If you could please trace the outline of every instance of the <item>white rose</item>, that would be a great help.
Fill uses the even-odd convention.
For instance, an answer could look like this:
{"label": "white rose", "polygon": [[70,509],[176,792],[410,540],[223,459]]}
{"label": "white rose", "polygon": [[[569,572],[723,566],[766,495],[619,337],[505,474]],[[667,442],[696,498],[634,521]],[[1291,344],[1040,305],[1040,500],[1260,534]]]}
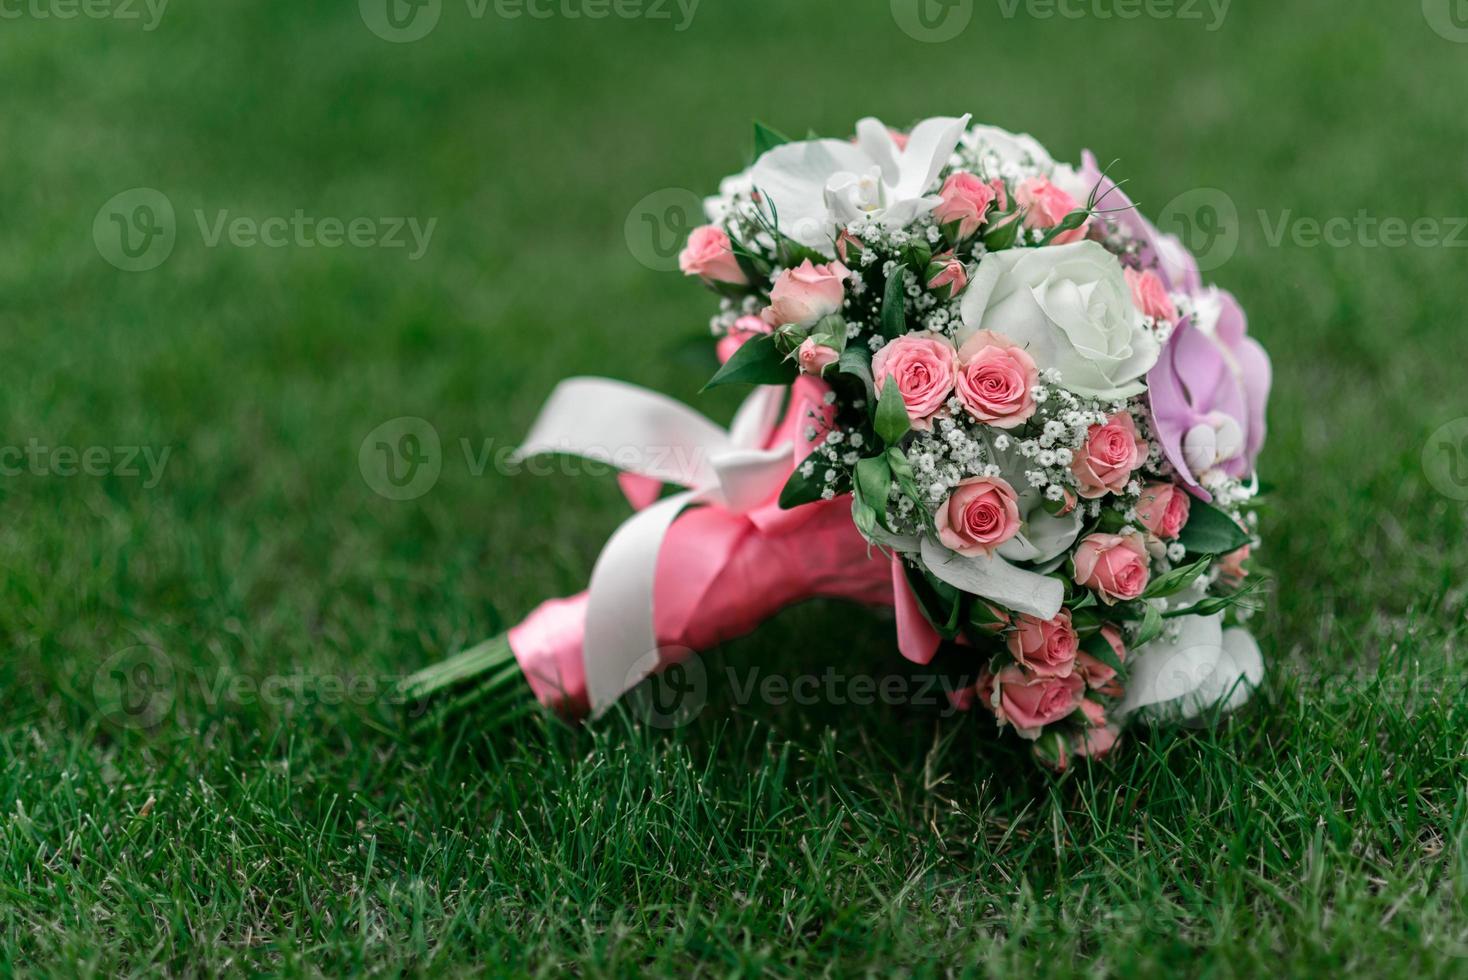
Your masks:
{"label": "white rose", "polygon": [[1001,333],[1025,348],[1041,369],[1058,368],[1062,386],[1079,395],[1117,401],[1145,391],[1142,379],[1159,357],[1159,347],[1134,304],[1119,261],[1096,242],[1082,241],[1067,245],[1003,251],[984,257],[963,299],[960,344],[975,332],[986,330]]}

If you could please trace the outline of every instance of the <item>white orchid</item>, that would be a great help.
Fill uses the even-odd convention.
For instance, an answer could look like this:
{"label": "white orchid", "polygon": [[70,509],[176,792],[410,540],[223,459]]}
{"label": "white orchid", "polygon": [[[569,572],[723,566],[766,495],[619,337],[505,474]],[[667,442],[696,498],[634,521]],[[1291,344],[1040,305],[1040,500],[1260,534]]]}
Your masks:
{"label": "white orchid", "polygon": [[1140,712],[1160,720],[1191,720],[1217,707],[1230,712],[1244,705],[1263,679],[1264,669],[1259,645],[1245,629],[1222,629],[1222,614],[1210,616],[1185,616],[1177,620],[1176,635],[1160,637],[1135,652],[1130,659],[1126,696],[1114,714],[1119,720]]}
{"label": "white orchid", "polygon": [[1025,172],[1035,171],[1048,174],[1056,168],[1056,163],[1044,146],[1028,134],[1015,134],[998,127],[981,125],[968,130],[963,134],[962,143],[995,171],[995,175],[1010,177]]}
{"label": "white orchid", "polygon": [[781,233],[800,244],[829,254],[839,227],[863,218],[897,230],[909,225],[941,203],[934,186],[943,168],[948,164],[971,116],[957,118],[937,117],[918,124],[901,148],[889,129],[873,117],[858,123],[856,143],[827,139],[788,143],[770,150],[758,159],[751,173],[753,185],[777,213]]}

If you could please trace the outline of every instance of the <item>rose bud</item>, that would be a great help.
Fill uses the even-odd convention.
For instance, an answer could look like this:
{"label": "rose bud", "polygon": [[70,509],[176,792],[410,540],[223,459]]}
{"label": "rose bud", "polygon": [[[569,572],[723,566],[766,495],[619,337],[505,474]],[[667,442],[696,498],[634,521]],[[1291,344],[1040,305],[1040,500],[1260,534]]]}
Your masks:
{"label": "rose bud", "polygon": [[927,268],[928,288],[944,301],[950,301],[958,296],[968,285],[967,267],[950,252],[933,257]]}
{"label": "rose bud", "polygon": [[734,255],[730,238],[723,229],[709,224],[694,230],[679,258],[680,268],[686,276],[699,276],[707,283],[727,283],[735,285],[748,285],[748,280]]}

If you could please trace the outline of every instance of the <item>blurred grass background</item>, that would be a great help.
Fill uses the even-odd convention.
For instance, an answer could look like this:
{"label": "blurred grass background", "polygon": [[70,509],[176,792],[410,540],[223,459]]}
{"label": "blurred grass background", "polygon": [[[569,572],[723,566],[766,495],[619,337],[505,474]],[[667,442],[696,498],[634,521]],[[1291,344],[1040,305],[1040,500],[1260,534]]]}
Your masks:
{"label": "blurred grass background", "polygon": [[[1300,217],[1447,218],[1468,214],[1467,44],[1452,42],[1449,3],[1235,2],[1223,21],[1159,18],[1039,18],[980,0],[957,38],[928,44],[902,31],[905,3],[702,1],[690,19],[568,17],[507,17],[445,0],[435,30],[414,43],[388,43],[350,0],[172,2],[157,20],[58,18],[29,0],[0,20],[0,445],[170,449],[162,480],[21,473],[0,480],[0,967],[88,973],[497,969],[588,973],[903,970],[985,974],[1325,972],[1461,976],[1468,967],[1468,737],[1463,660],[1465,504],[1434,489],[1421,460],[1435,429],[1463,416],[1465,250],[1273,244],[1264,228]],[[429,737],[407,737],[386,698],[320,698],[320,677],[393,678],[495,632],[545,598],[581,589],[601,544],[626,513],[611,479],[474,474],[461,447],[513,446],[557,379],[595,373],[655,387],[726,420],[739,394],[697,395],[712,362],[701,336],[713,301],[695,285],[639,261],[639,205],[705,193],[746,162],[753,118],[790,133],[844,134],[867,113],[896,124],[961,112],[1039,137],[1061,159],[1093,147],[1150,214],[1195,188],[1219,189],[1238,210],[1239,249],[1211,278],[1240,295],[1275,362],[1265,559],[1279,575],[1274,610],[1258,624],[1274,673],[1254,709],[1220,731],[1140,734],[1114,764],[1054,779],[983,721],[909,707],[736,705],[714,669],[895,668],[888,621],[835,606],[806,606],[710,658],[713,702],[691,727],[664,733],[624,715],[586,732],[529,719],[502,733],[480,715]],[[437,219],[429,250],[206,247],[195,216],[285,216]],[[367,433],[400,415],[427,418],[444,441],[443,476],[426,496],[396,503],[373,492],[357,463]],[[152,272],[124,272],[105,261],[92,235],[100,207],[137,186],[162,191],[178,214],[175,251]],[[151,729],[127,728],[97,710],[98,672],[136,648],[156,651],[178,690]],[[269,676],[303,679],[304,691],[266,702],[236,693]]]}

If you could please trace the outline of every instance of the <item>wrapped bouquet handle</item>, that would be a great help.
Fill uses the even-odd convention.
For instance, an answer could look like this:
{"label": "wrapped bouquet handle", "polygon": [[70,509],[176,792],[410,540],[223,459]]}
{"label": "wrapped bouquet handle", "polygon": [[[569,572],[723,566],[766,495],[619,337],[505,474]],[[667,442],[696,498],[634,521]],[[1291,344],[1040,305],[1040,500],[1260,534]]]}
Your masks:
{"label": "wrapped bouquet handle", "polygon": [[[826,383],[808,377],[791,386],[760,386],[744,401],[728,431],[673,399],[619,381],[573,377],[554,389],[515,458],[562,452],[610,464],[623,471],[623,487],[637,511],[614,532],[595,563],[588,591],[577,596],[545,602],[506,634],[410,678],[405,688],[415,699],[487,674],[492,688],[522,672],[540,702],[566,715],[601,714],[644,678],[664,666],[665,651],[706,648],[748,632],[782,608],[810,597],[842,598],[873,605],[892,604],[891,569],[851,524],[849,496],[789,512],[778,507],[778,494],[811,445],[806,436],[830,422]],[[658,501],[657,495],[666,483],[686,489]]]}

